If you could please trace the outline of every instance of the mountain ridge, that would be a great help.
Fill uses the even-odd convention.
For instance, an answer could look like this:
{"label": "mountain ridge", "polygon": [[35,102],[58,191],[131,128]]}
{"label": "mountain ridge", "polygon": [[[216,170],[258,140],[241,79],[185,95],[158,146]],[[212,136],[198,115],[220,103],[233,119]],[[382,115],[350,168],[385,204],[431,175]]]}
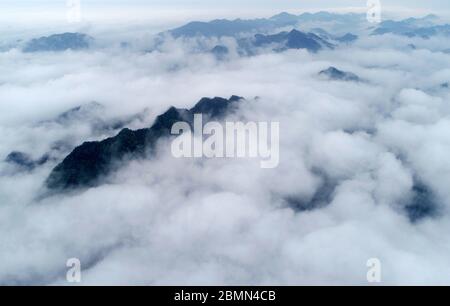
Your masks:
{"label": "mountain ridge", "polygon": [[81,50],[89,48],[93,40],[93,38],[83,33],[75,33],[65,32],[67,33],[55,34],[51,35],[33,39],[27,42],[22,51],[26,53],[57,51],[76,50]]}
{"label": "mountain ridge", "polygon": [[202,98],[195,106],[190,109],[179,109],[171,106],[167,111],[157,117],[151,127],[137,130],[123,129],[115,136],[100,141],[92,142],[86,142],[76,148],[59,164],[52,170],[45,183],[46,187],[50,190],[59,191],[88,187],[94,187],[100,185],[100,179],[116,169],[115,163],[121,161],[126,158],[135,159],[144,158],[153,154],[158,140],[163,137],[170,136],[171,127],[175,123],[181,121],[187,122],[192,126],[194,114],[200,113],[206,115],[211,119],[221,118],[232,111],[236,103],[244,98],[236,96],[232,96],[228,99],[218,97],[212,98]]}

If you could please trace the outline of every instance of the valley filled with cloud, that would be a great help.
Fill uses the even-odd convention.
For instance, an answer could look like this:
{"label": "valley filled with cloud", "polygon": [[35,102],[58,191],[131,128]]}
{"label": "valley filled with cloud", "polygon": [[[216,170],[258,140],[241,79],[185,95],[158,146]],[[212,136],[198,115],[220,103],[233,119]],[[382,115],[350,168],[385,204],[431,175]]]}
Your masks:
{"label": "valley filled with cloud", "polygon": [[[382,283],[387,285],[410,284],[450,284],[450,162],[448,158],[450,151],[450,27],[445,20],[435,15],[371,24],[364,14],[336,14],[324,13],[301,15],[281,14],[271,18],[194,23],[151,35],[136,27],[124,30],[118,38],[92,27],[64,36],[58,29],[20,41],[11,39],[0,51],[0,278],[0,285],[27,284],[66,285],[67,258],[80,258],[83,285],[130,285],[366,285],[367,261],[377,257],[382,264]],[[228,98],[239,95],[238,109],[226,116],[226,120],[280,122],[280,164],[274,169],[260,169],[259,160],[227,158],[174,158],[170,151],[170,137],[157,135],[151,154],[108,156],[108,170],[97,177],[94,184],[71,186],[68,178],[62,190],[51,190],[48,180],[56,167],[74,157],[71,175],[81,175],[81,169],[95,167],[75,153],[88,141],[101,151],[105,138],[127,144],[126,134],[155,126],[156,118],[172,107],[191,110],[204,96],[208,104],[217,101],[214,97]]]}

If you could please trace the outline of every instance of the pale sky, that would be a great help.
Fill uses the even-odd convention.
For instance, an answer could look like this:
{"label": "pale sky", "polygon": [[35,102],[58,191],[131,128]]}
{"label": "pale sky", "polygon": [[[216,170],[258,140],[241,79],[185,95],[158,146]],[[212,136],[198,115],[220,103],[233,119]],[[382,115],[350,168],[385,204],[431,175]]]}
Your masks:
{"label": "pale sky", "polygon": [[[274,9],[278,10],[289,9],[303,9],[314,8],[363,7],[367,4],[365,0],[228,0],[224,1],[204,0],[110,0],[80,0],[85,6],[94,5],[108,6],[117,5],[124,5],[128,6],[139,5],[158,7],[176,8],[180,7],[189,8],[234,9],[245,8],[243,9],[255,8]],[[443,0],[381,0],[382,4],[386,6],[410,8],[415,9],[450,10],[450,2]],[[64,4],[67,0],[2,0],[0,6],[4,5],[13,6],[34,6],[59,5]]]}
{"label": "pale sky", "polygon": [[[327,10],[344,12],[349,11],[365,12],[367,0],[229,0],[223,1],[205,0],[80,0],[82,8],[83,20],[92,23],[108,22],[112,23],[131,22],[150,22],[164,26],[180,23],[190,20],[209,20],[215,18],[233,18],[240,17],[244,18],[265,17],[284,11],[295,13],[301,13],[307,11],[314,11]],[[0,0],[0,23],[4,24],[39,25],[46,23],[56,24],[65,22],[67,10],[66,6],[67,0]],[[381,0],[384,15],[404,17],[417,16],[433,13],[446,17],[450,16],[450,0]]]}

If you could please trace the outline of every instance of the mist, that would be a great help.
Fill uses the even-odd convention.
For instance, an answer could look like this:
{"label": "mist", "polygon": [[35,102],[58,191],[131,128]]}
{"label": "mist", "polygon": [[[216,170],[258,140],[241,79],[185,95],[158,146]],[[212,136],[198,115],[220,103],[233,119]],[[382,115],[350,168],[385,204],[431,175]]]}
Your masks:
{"label": "mist", "polygon": [[[441,85],[450,81],[450,54],[441,52],[450,48],[448,39],[405,38],[391,35],[362,37],[354,44],[314,53],[303,50],[288,50],[284,52],[261,52],[253,56],[239,56],[235,39],[169,39],[148,53],[145,33],[130,27],[117,42],[109,35],[96,37],[97,47],[80,51],[25,53],[16,47],[0,53],[0,280],[0,284],[31,284],[66,285],[67,258],[79,258],[82,263],[82,285],[257,285],[366,284],[367,259],[379,258],[383,266],[383,284],[446,285],[450,283],[449,193],[450,176],[449,89]],[[130,129],[148,128],[159,114],[171,107],[190,108],[203,97],[228,97],[232,95],[245,97],[237,112],[227,120],[275,121],[280,123],[280,163],[275,169],[261,169],[256,159],[176,159],[170,153],[170,139],[161,140],[155,157],[144,160],[126,160],[97,187],[42,198],[44,183],[51,170],[78,145],[116,135],[121,129],[97,130],[95,120],[124,120]],[[418,183],[434,197],[432,211],[414,220],[407,214]],[[30,171],[16,168],[4,160],[13,151],[25,152],[35,159],[53,151],[49,162]],[[54,122],[58,115],[72,108],[97,102],[103,107],[73,121]],[[325,79],[318,73],[331,66],[357,74],[365,82],[349,82]],[[207,52],[198,52],[198,45],[212,47],[220,43],[231,49],[227,58],[222,60]],[[327,197],[311,210],[291,203],[311,202],[327,186]],[[130,48],[117,47],[122,39],[137,42]],[[412,42],[417,49],[407,48]]]}

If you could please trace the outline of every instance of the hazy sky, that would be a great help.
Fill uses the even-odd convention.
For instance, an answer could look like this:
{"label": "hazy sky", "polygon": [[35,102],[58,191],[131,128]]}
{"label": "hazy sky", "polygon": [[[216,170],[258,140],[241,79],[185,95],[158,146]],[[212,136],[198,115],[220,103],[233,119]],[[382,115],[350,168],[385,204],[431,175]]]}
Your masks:
{"label": "hazy sky", "polygon": [[[334,8],[345,7],[362,7],[366,5],[366,0],[229,0],[220,2],[208,0],[193,0],[189,1],[183,0],[80,0],[86,5],[91,5],[95,4],[108,6],[121,4],[128,5],[144,5],[166,7],[188,7],[215,8],[259,8],[282,9],[290,9],[325,8],[336,7]],[[385,0],[381,3],[387,6],[392,6],[408,8],[415,8],[441,10],[442,9],[450,9],[450,3],[442,0],[424,0],[420,1],[416,0]],[[65,4],[66,0],[2,0],[0,5],[10,5],[14,6],[25,5],[56,5]]]}
{"label": "hazy sky", "polygon": [[[97,24],[106,23],[115,25],[136,23],[147,24],[157,30],[179,25],[192,20],[208,20],[216,18],[244,18],[267,17],[283,11],[294,13],[325,10],[345,12],[349,11],[366,12],[366,0],[229,0],[225,1],[197,0],[190,1],[180,0],[80,0],[82,9],[82,20],[90,24]],[[37,29],[41,26],[56,25],[61,26],[67,23],[67,0],[0,0],[0,23],[3,29],[0,28],[0,34],[24,27],[28,29]],[[446,17],[450,16],[450,2],[439,0],[418,1],[404,0],[382,0],[382,18],[398,18],[423,15],[433,13]]]}
{"label": "hazy sky", "polygon": [[[193,0],[189,1],[183,0],[80,0],[83,6],[88,9],[94,7],[106,9],[119,6],[126,6],[131,9],[139,6],[141,10],[143,5],[151,9],[189,9],[212,10],[237,10],[241,11],[262,10],[274,11],[291,10],[297,10],[338,9],[346,10],[351,9],[362,9],[366,7],[366,0],[229,0],[220,2],[208,0]],[[439,12],[450,10],[450,2],[439,0],[424,0],[420,1],[414,0],[382,0],[381,3],[387,9],[391,9],[409,11],[434,11]],[[60,8],[65,6],[67,0],[2,0],[0,3],[0,8],[18,9],[55,8]]]}

